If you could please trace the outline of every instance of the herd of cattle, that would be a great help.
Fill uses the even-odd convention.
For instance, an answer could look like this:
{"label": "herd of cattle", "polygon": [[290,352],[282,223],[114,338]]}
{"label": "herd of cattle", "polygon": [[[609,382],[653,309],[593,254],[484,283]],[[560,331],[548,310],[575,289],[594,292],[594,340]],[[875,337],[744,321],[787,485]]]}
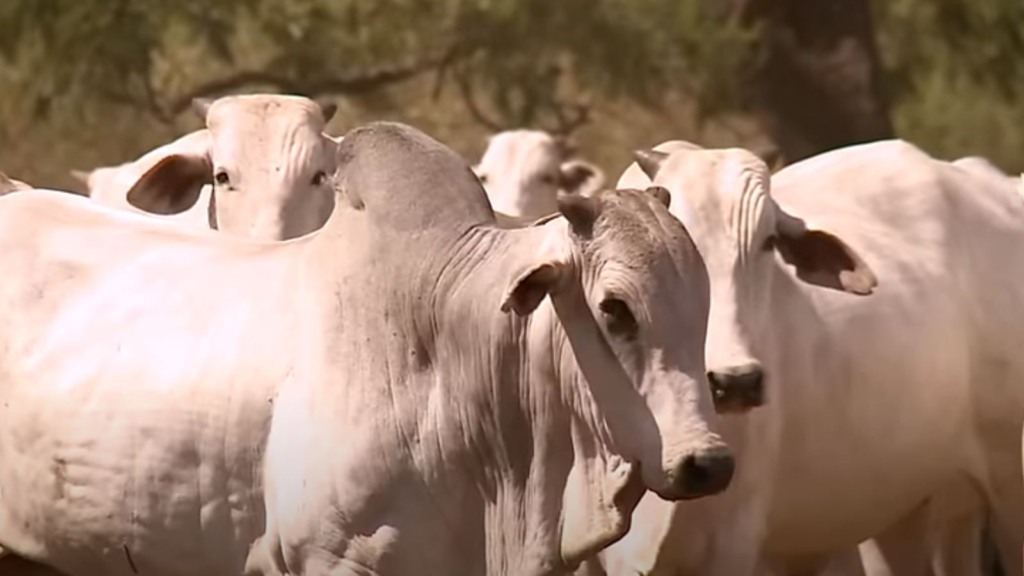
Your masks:
{"label": "herd of cattle", "polygon": [[795,163],[774,173],[748,149],[705,149],[677,139],[639,152],[612,188],[601,171],[545,132],[520,130],[496,134],[475,167],[430,136],[404,124],[374,121],[336,138],[323,133],[335,107],[301,97],[260,94],[195,101],[207,125],[128,163],[75,174],[88,184],[88,196],[41,188],[0,176],[0,576],[445,575],[959,576],[982,573],[982,548],[991,540],[1005,573],[1021,575],[1024,514],[1021,441],[1024,401],[1024,185],[982,159],[940,160],[899,139],[852,146]]}

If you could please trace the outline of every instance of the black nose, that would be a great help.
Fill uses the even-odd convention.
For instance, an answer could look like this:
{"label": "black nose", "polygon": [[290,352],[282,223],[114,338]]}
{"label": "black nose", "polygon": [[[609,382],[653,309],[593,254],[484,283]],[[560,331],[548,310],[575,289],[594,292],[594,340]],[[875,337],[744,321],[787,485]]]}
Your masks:
{"label": "black nose", "polygon": [[764,373],[760,366],[755,364],[708,372],[708,379],[711,389],[716,411],[720,413],[735,412],[744,412],[752,408],[763,405],[765,400],[764,381]]}
{"label": "black nose", "polygon": [[679,472],[678,479],[683,491],[683,499],[689,499],[716,494],[726,488],[731,481],[734,471],[735,464],[734,459],[729,449],[723,446],[705,450],[689,456],[684,459]]}

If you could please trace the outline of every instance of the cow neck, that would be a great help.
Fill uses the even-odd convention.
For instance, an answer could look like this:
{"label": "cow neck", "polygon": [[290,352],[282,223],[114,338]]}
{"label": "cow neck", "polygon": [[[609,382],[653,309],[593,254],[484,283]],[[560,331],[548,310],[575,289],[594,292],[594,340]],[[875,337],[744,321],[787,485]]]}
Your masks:
{"label": "cow neck", "polygon": [[[501,300],[514,279],[539,257],[546,232],[541,229],[506,231],[483,225],[454,225],[444,230],[394,231],[377,225],[362,212],[336,214],[309,246],[304,265],[309,301],[315,303],[319,325],[311,332],[323,335],[318,351],[310,355],[314,368],[304,406],[312,414],[304,427],[311,443],[344,445],[347,457],[338,461],[330,475],[341,483],[324,491],[333,493],[331,505],[345,517],[366,517],[368,502],[375,502],[376,509],[358,530],[365,534],[384,524],[397,528],[402,535],[399,545],[420,546],[458,558],[474,557],[466,551],[477,549],[489,567],[511,566],[507,573],[546,574],[558,552],[559,501],[572,460],[568,420],[562,404],[551,347],[554,312],[546,302],[528,319],[500,311]],[[431,573],[483,573],[463,564],[448,566],[441,561]],[[343,483],[354,476],[359,467],[360,490],[353,490]]]}

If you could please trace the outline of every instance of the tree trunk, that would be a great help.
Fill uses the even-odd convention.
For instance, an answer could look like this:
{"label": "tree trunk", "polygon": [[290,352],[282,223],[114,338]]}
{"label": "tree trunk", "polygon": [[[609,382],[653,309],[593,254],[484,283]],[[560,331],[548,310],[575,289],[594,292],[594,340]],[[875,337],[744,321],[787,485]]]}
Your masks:
{"label": "tree trunk", "polygon": [[763,26],[763,39],[757,59],[751,71],[752,98],[750,103],[779,149],[786,163],[790,163],[834,148],[895,136],[881,84],[881,69],[868,0],[747,0],[741,8],[741,16],[746,22]]}

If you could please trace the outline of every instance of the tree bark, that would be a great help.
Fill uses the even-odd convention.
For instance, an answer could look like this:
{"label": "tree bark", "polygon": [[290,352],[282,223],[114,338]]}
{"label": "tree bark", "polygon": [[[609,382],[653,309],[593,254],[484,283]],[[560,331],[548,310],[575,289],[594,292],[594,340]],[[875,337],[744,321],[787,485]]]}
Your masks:
{"label": "tree bark", "polygon": [[741,5],[741,16],[745,22],[763,26],[762,44],[749,76],[753,90],[750,104],[779,148],[785,162],[790,163],[834,148],[895,136],[882,86],[882,73],[868,0],[748,0]]}

